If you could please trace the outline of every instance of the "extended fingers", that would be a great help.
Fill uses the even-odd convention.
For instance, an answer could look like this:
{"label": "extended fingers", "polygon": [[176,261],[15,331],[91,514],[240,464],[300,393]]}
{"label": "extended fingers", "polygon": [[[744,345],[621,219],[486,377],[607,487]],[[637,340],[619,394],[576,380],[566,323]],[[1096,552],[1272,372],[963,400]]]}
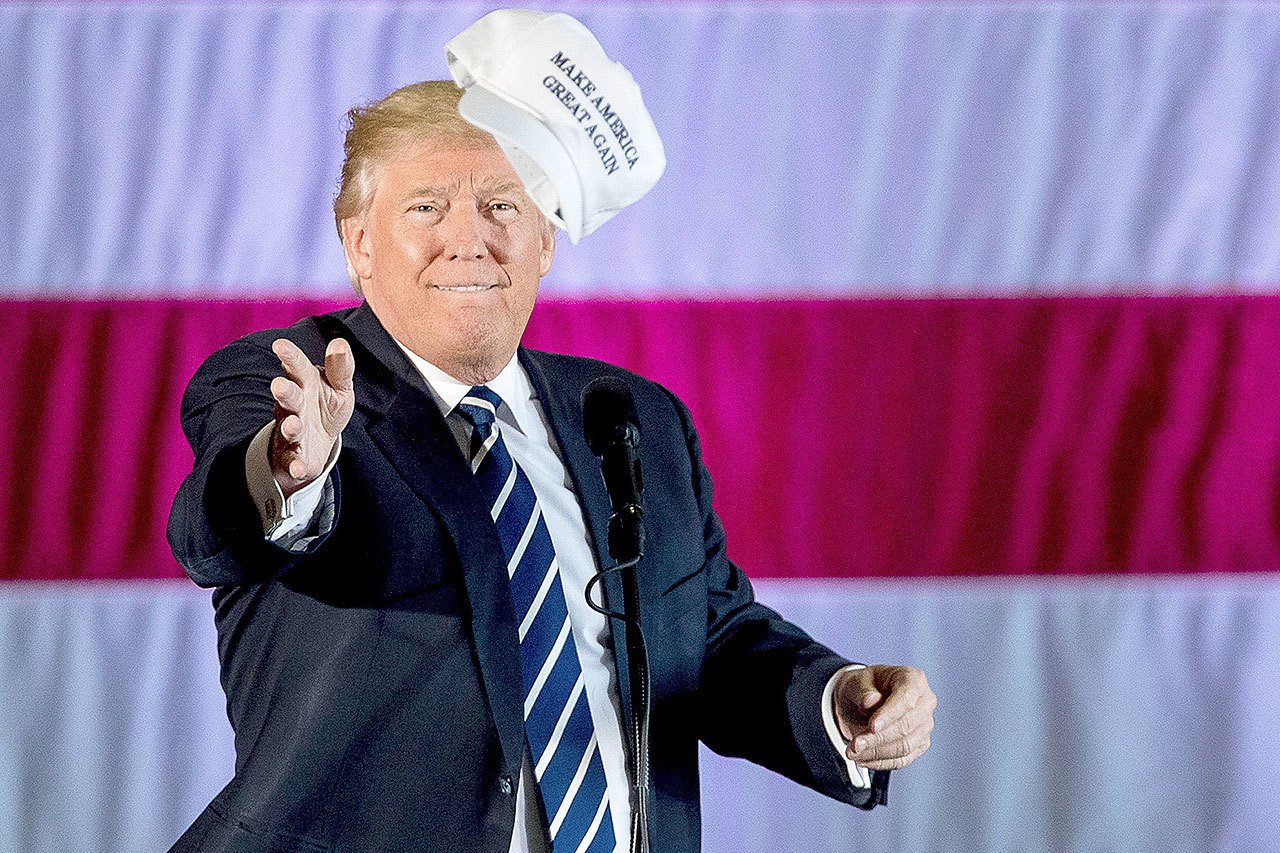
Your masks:
{"label": "extended fingers", "polygon": [[291,445],[296,444],[301,436],[302,430],[302,419],[296,414],[289,414],[279,420],[279,431],[282,438]]}
{"label": "extended fingers", "polygon": [[295,414],[288,414],[279,420],[277,434],[273,441],[272,449],[273,469],[282,471],[295,480],[304,481],[315,475],[306,461],[303,445],[300,440],[303,429],[301,418]]}
{"label": "extended fingers", "polygon": [[270,384],[270,392],[277,405],[275,415],[277,429],[272,446],[272,467],[278,481],[287,493],[315,477],[322,471],[335,439],[350,418],[354,405],[354,359],[349,344],[343,339],[332,340],[326,350],[324,368],[316,367],[296,344],[281,337],[272,343],[272,349],[279,360],[284,375],[275,377]]}
{"label": "extended fingers", "polygon": [[281,376],[273,379],[270,385],[270,389],[272,396],[282,409],[292,413],[297,413],[301,411],[304,400],[304,394],[300,385],[285,377]]}
{"label": "extended fingers", "polygon": [[271,462],[273,471],[295,479],[303,479],[300,475],[305,474],[305,464],[301,457],[301,444],[297,441],[301,431],[301,419],[295,414],[287,414],[277,411],[277,428],[271,442]]}
{"label": "extended fingers", "polygon": [[300,387],[304,387],[318,375],[318,370],[310,361],[298,346],[287,339],[281,338],[275,340],[272,345],[272,349],[279,359],[287,377]]}

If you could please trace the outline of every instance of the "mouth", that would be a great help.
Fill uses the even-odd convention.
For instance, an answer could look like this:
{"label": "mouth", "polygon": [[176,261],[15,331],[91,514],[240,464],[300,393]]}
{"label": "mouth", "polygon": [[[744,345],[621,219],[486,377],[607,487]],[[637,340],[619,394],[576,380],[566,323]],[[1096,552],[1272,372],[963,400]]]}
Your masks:
{"label": "mouth", "polygon": [[486,291],[492,289],[497,289],[500,285],[492,284],[469,284],[465,285],[453,285],[449,286],[441,285],[432,285],[433,289],[446,292],[461,293],[473,293]]}

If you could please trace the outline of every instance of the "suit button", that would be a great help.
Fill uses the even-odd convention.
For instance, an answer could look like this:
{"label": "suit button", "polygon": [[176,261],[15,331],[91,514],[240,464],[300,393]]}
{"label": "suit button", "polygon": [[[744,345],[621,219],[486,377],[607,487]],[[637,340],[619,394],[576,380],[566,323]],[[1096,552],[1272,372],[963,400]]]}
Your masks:
{"label": "suit button", "polygon": [[499,787],[500,791],[503,796],[511,796],[513,793],[513,785],[511,777],[507,775],[503,775],[499,781]]}

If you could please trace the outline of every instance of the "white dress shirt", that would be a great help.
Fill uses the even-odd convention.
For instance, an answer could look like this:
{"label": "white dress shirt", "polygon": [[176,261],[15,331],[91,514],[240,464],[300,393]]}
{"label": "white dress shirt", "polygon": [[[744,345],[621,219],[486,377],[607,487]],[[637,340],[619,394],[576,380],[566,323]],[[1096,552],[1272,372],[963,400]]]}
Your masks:
{"label": "white dress shirt", "polygon": [[[617,678],[610,644],[608,619],[588,606],[583,595],[587,583],[597,569],[580,503],[558,444],[526,372],[514,357],[488,385],[504,402],[497,413],[500,433],[513,459],[526,472],[539,502],[557,555],[570,621],[604,769],[618,853],[629,850],[629,794]],[[289,550],[300,551],[333,525],[334,490],[329,474],[338,457],[342,441],[336,442],[321,476],[286,498],[271,473],[269,449],[274,422],[266,424],[251,442],[246,458],[246,478],[269,540]],[[468,452],[472,426],[454,409],[472,386],[460,382],[401,345],[403,351],[425,379],[465,457]],[[531,767],[525,762],[517,792],[516,819],[510,853],[542,853],[540,818],[529,787],[534,783]],[[836,679],[834,675],[826,686],[821,702],[823,722],[834,747],[842,757],[845,743],[834,718],[832,696]],[[862,788],[870,785],[868,771],[845,758],[852,784]]]}

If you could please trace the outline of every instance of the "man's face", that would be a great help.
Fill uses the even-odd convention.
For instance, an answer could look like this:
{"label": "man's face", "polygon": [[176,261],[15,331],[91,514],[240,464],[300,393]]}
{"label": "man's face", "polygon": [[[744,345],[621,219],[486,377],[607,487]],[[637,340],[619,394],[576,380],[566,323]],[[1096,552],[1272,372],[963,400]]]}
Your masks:
{"label": "man's face", "polygon": [[554,234],[524,190],[505,154],[495,145],[484,147],[424,143],[406,147],[380,167],[368,212],[344,222],[344,243],[370,306],[388,331],[407,347],[460,380],[477,384],[491,380],[514,354],[531,313],[541,277],[549,270],[554,252]]}

